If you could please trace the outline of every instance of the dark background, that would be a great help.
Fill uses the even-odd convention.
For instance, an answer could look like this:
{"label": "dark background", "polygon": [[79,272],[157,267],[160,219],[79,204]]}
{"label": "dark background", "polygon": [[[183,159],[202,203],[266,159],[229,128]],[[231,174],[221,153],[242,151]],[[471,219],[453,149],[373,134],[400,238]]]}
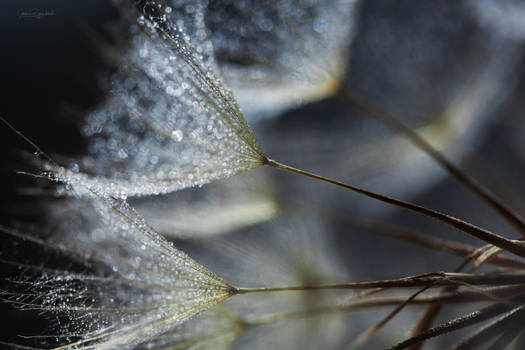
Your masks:
{"label": "dark background", "polygon": [[[0,41],[1,49],[0,62],[1,90],[0,115],[49,154],[69,156],[82,153],[85,143],[79,131],[79,126],[84,114],[104,98],[104,94],[99,88],[99,75],[107,68],[97,51],[87,28],[95,31],[109,40],[106,29],[106,23],[117,18],[117,13],[110,1],[3,1],[0,19]],[[23,191],[35,187],[35,179],[16,173],[19,169],[38,172],[32,147],[3,125],[0,138],[2,147],[0,174],[2,180],[1,193],[0,221],[3,225],[17,227],[21,223],[40,223],[43,217],[39,197]],[[34,312],[16,312],[10,305],[0,304],[0,313],[4,321],[0,334],[1,341],[22,342],[17,334],[35,334],[45,330],[45,321]],[[38,12],[50,13],[39,18],[25,17],[23,12],[33,13]],[[27,247],[26,254],[39,254]],[[5,266],[6,272],[11,275],[13,270]],[[14,249],[6,245],[3,249]]]}

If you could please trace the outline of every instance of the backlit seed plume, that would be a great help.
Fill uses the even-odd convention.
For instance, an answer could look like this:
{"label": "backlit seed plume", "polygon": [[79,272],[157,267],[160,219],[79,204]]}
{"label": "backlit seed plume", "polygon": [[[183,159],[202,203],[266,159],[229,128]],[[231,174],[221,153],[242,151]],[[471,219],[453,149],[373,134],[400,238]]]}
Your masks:
{"label": "backlit seed plume", "polygon": [[471,7],[481,24],[485,26],[493,33],[503,38],[519,41],[523,41],[525,38],[525,6],[522,1],[518,0],[496,1],[492,0],[480,1],[475,1],[471,0],[466,3]]}
{"label": "backlit seed plume", "polygon": [[90,272],[76,272],[35,268],[42,273],[39,279],[19,277],[13,282],[23,287],[17,294],[13,293],[10,299],[22,307],[56,313],[60,319],[58,329],[60,336],[61,349],[129,349],[141,343],[149,341],[160,334],[170,331],[197,314],[231,296],[231,287],[223,280],[193,260],[147,226],[128,205],[121,201],[96,197],[88,199],[69,200],[69,205],[54,213],[60,225],[53,236],[39,243],[43,246],[52,247],[87,266]]}
{"label": "backlit seed plume", "polygon": [[[339,258],[333,237],[325,225],[315,220],[282,216],[277,219],[230,235],[208,237],[204,240],[195,240],[196,245],[192,254],[206,265],[213,264],[215,271],[235,285],[255,287],[323,284],[349,279]],[[301,292],[296,291],[284,293],[266,293],[238,296],[220,305],[227,306],[243,320],[242,334],[236,344],[238,349],[299,349],[338,348],[333,345],[340,341],[343,334],[348,333],[348,325],[342,314],[324,314],[325,317],[307,317],[303,319],[279,319],[285,314],[315,309],[331,302],[335,296],[348,295],[347,290],[341,293],[333,290],[329,293]]]}
{"label": "backlit seed plume", "polygon": [[140,348],[151,349],[174,349],[181,350],[185,349],[216,350],[228,350],[232,349],[243,332],[246,327],[243,320],[239,314],[233,312],[223,305],[218,305],[203,313],[197,317],[182,324],[174,330],[154,338],[146,343],[142,344]]}
{"label": "backlit seed plume", "polygon": [[253,173],[248,174],[241,174],[231,179],[215,182],[203,188],[195,189],[188,189],[161,196],[152,200],[148,197],[133,198],[129,202],[146,220],[156,231],[165,236],[178,239],[199,237],[203,238],[214,235],[225,234],[269,221],[279,215],[280,210],[275,188],[271,182]]}
{"label": "backlit seed plume", "polygon": [[250,120],[273,115],[303,102],[320,99],[335,92],[344,76],[355,21],[353,19],[357,0],[290,0],[268,1],[250,0],[232,1],[218,0],[209,2],[205,18],[218,61],[223,72],[246,116]]}
{"label": "backlit seed plume", "polygon": [[[80,168],[91,174],[64,172],[58,175],[68,183],[70,177],[81,178],[85,185],[99,192],[118,197],[165,193],[188,187],[205,184],[217,179],[227,177],[261,165],[265,157],[229,89],[217,78],[211,45],[206,40],[206,32],[197,26],[203,15],[202,4],[194,1],[184,2],[186,16],[176,19],[166,16],[175,10],[154,1],[137,1],[135,5],[130,2],[117,2],[123,13],[139,24],[132,24],[132,38],[130,46],[123,51],[120,69],[112,81],[112,97],[100,108],[89,115],[83,131],[91,140],[90,149],[92,157],[86,158]],[[195,31],[191,37],[187,30]]]}

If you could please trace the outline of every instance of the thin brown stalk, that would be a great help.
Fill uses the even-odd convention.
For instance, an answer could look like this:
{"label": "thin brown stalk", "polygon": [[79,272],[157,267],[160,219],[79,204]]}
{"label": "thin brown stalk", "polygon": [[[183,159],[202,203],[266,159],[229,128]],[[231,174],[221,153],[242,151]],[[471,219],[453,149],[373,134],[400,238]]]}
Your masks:
{"label": "thin brown stalk", "polygon": [[[412,330],[411,335],[415,336],[427,330],[431,325],[435,318],[436,318],[442,307],[440,303],[435,303],[428,306],[427,307],[420,317],[414,328]],[[465,258],[463,262],[457,267],[455,271],[458,272],[462,271],[467,265],[471,261],[476,258],[480,256],[487,247],[483,247],[475,250]],[[457,286],[448,286],[450,287],[445,287],[438,293],[443,294],[454,292],[457,288]],[[408,349],[410,350],[419,350],[423,347],[424,341],[415,344]],[[479,266],[473,266],[469,272],[471,272]]]}
{"label": "thin brown stalk", "polygon": [[451,350],[461,350],[476,349],[488,343],[491,338],[512,326],[522,325],[525,318],[524,314],[525,306],[520,306],[506,313],[482,328],[477,329],[473,334],[451,348]]}
{"label": "thin brown stalk", "polygon": [[246,288],[232,287],[231,295],[242,294],[293,291],[335,290],[342,290],[347,289],[351,290],[360,289],[383,288],[402,288],[425,287],[459,286],[464,285],[490,285],[494,286],[501,285],[512,285],[525,283],[525,271],[515,271],[513,272],[498,272],[481,274],[443,272],[438,272],[406,277],[398,279],[358,282],[353,282],[337,284],[314,285],[292,286],[274,287],[252,288]]}
{"label": "thin brown stalk", "polygon": [[254,326],[274,323],[284,321],[289,321],[320,316],[337,312],[346,312],[366,310],[374,308],[405,305],[426,305],[436,303],[476,303],[490,300],[511,299],[524,293],[521,286],[506,286],[502,287],[495,287],[485,288],[480,291],[476,290],[464,290],[444,294],[440,293],[434,293],[426,295],[418,295],[412,299],[409,304],[407,302],[407,296],[395,296],[368,298],[362,299],[361,296],[351,298],[350,300],[333,305],[325,305],[310,309],[262,315],[250,317],[243,320],[243,324],[250,326]]}
{"label": "thin brown stalk", "polygon": [[[437,315],[440,311],[443,305],[439,302],[437,302],[432,304],[428,305],[418,320],[415,326],[412,330],[411,335],[415,336],[429,329],[432,323],[435,319]],[[457,288],[453,287],[444,287],[440,292],[440,294],[444,294],[448,292],[452,292]],[[415,344],[408,349],[410,350],[418,350],[422,348],[424,342],[422,342]]]}
{"label": "thin brown stalk", "polygon": [[388,127],[404,136],[418,148],[423,151],[433,159],[466,187],[481,198],[512,226],[525,238],[525,220],[516,212],[504,204],[503,201],[485,187],[480,184],[469,175],[458,168],[451,162],[439,151],[419,135],[394,117],[348,87],[342,90],[342,93],[346,99],[363,112],[381,122]]}
{"label": "thin brown stalk", "polygon": [[[470,245],[453,241],[436,238],[420,233],[410,228],[400,225],[351,217],[339,214],[325,209],[312,206],[308,204],[297,201],[293,201],[288,199],[280,198],[279,202],[282,207],[290,212],[302,215],[314,216],[340,224],[362,230],[368,233],[407,241],[414,244],[451,253],[462,257],[466,257],[475,252],[476,248]],[[494,255],[487,263],[498,266],[508,268],[525,268],[525,261],[523,261],[501,255]]]}
{"label": "thin brown stalk", "polygon": [[[370,339],[378,330],[386,324],[406,306],[410,303],[420,294],[427,290],[431,286],[426,286],[414,293],[404,302],[396,308],[377,324],[371,327],[359,337],[354,343],[354,347],[360,346]],[[420,321],[416,325],[415,330],[418,332],[412,333],[415,335],[428,328],[440,309],[439,303],[435,303],[428,306]],[[483,256],[484,250],[490,250],[490,247],[484,247],[476,250],[465,259],[456,270],[456,272],[460,272],[468,263],[470,261],[477,257]],[[457,289],[457,286],[450,286],[442,289],[440,294],[444,294],[447,292],[452,292]],[[423,342],[413,345],[412,350],[419,349],[423,343]],[[479,265],[474,265],[469,272],[471,272],[476,269]]]}
{"label": "thin brown stalk", "polygon": [[391,347],[390,350],[397,350],[406,349],[413,345],[432,338],[442,335],[470,326],[483,322],[510,310],[512,307],[506,304],[495,304],[473,312],[444,323],[403,341]]}
{"label": "thin brown stalk", "polygon": [[306,171],[282,164],[270,159],[266,159],[265,164],[272,167],[286,171],[316,179],[342,187],[380,201],[424,215],[451,226],[482,240],[486,242],[494,245],[521,257],[525,257],[525,247],[518,244],[506,238],[459,219],[450,216],[415,204],[380,194],[328,178]]}
{"label": "thin brown stalk", "polygon": [[353,349],[360,347],[366,343],[370,338],[392,319],[418,296],[429,288],[430,288],[430,285],[419,290],[411,295],[407,298],[384,318],[376,324],[370,327],[364,332],[351,344],[350,348]]}

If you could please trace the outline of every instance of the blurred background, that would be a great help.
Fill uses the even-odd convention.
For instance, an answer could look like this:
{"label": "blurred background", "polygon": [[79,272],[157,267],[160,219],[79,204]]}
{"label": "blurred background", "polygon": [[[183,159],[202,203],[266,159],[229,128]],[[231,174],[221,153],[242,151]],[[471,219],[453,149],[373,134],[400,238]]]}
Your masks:
{"label": "blurred background", "polygon": [[[507,205],[524,214],[525,132],[524,100],[525,86],[525,6],[518,1],[448,1],[374,0],[358,2],[352,17],[353,25],[346,59],[347,65],[341,84],[343,90],[349,88],[366,97],[413,129],[419,131],[458,166],[501,197]],[[80,131],[83,118],[108,95],[102,81],[114,70],[98,50],[97,41],[112,43],[111,24],[118,20],[119,14],[110,1],[69,2],[57,0],[22,1],[5,1],[2,6],[0,72],[2,78],[0,114],[48,153],[65,160],[86,153],[87,143]],[[252,126],[264,150],[273,158],[291,165],[444,212],[515,239],[518,235],[483,203],[419,150],[377,121],[360,112],[338,91],[330,96],[299,103],[273,116],[254,120]],[[368,280],[454,269],[462,259],[397,241],[370,235],[355,228],[331,222],[325,229],[333,233],[342,267],[352,280]],[[401,211],[328,185],[266,169],[256,169],[260,176],[270,178],[281,197],[322,208],[337,214],[405,225],[421,232],[453,240],[481,245],[466,235],[417,215]],[[1,224],[11,226],[39,222],[45,215],[34,192],[35,179],[20,175],[15,171],[31,168],[31,147],[4,126],[1,135],[3,153],[0,174],[2,178]],[[31,313],[14,312],[10,306],[0,305],[10,322],[0,330],[1,340],[16,340],[16,334],[29,334],[41,326]],[[370,348],[398,340],[410,326],[415,314],[408,312],[399,316]],[[378,319],[379,314],[353,321],[355,335]]]}

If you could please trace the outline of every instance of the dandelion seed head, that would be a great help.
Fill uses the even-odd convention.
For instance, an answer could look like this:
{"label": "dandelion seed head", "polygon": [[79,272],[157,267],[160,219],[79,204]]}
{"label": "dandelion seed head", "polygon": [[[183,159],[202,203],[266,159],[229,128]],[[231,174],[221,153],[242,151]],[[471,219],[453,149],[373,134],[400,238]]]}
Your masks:
{"label": "dandelion seed head", "polygon": [[[57,205],[56,218],[62,224],[41,246],[52,247],[83,263],[87,270],[81,273],[48,269],[36,279],[34,275],[22,276],[13,282],[25,289],[18,288],[14,302],[23,308],[50,312],[61,317],[56,329],[62,334],[71,335],[66,338],[61,337],[59,342],[69,346],[65,348],[129,349],[162,333],[172,330],[182,323],[231,295],[232,286],[199,264],[155,232],[123,201],[97,196],[91,191],[91,198],[82,193],[82,199],[69,199],[66,204]],[[82,183],[70,183],[70,191],[80,187]]]}
{"label": "dandelion seed head", "polygon": [[[212,47],[207,38],[203,13],[203,2],[178,2],[177,6],[171,4],[172,14],[184,13],[172,21],[166,14],[164,3],[148,1],[141,7],[144,18],[142,26],[147,35],[138,34],[133,37],[130,47],[124,50],[122,59],[126,62],[112,80],[112,97],[103,105],[87,117],[87,124],[82,131],[92,140],[89,149],[94,162],[82,167],[91,175],[81,174],[77,176],[87,186],[107,195],[121,197],[172,192],[186,187],[199,186],[220,178],[228,177],[261,165],[265,157],[230,91],[214,73],[219,71],[214,60]],[[66,182],[75,175],[71,173],[59,173]],[[122,4],[124,12],[136,12]],[[187,33],[197,33],[194,38]],[[135,13],[131,18],[137,18]]]}
{"label": "dandelion seed head", "polygon": [[[204,249],[194,251],[195,257],[206,265],[213,263],[215,271],[234,284],[253,287],[301,285],[314,285],[349,279],[335,253],[329,232],[321,223],[310,219],[299,219],[287,216],[282,216],[277,219],[235,234],[224,236],[212,236],[202,241]],[[266,349],[315,348],[330,344],[336,344],[347,331],[347,325],[341,315],[328,315],[323,319],[317,318],[270,324],[263,327],[245,328],[236,343],[239,348],[254,349]],[[264,318],[268,315],[313,309],[323,305],[330,305],[336,293],[289,292],[291,293],[262,293],[235,297],[222,304],[249,322]],[[317,333],[312,329],[323,330]]]}
{"label": "dandelion seed head", "polygon": [[206,16],[206,21],[219,63],[243,110],[249,121],[256,120],[274,115],[288,108],[296,106],[304,102],[320,99],[334,92],[346,69],[347,57],[354,27],[353,15],[357,1],[351,0],[312,1],[306,0],[284,0],[270,3],[253,0],[244,0],[235,2],[221,1],[210,2]]}
{"label": "dandelion seed head", "polygon": [[182,324],[172,331],[164,334],[140,346],[153,349],[173,347],[188,348],[184,346],[189,344],[192,348],[222,350],[232,349],[235,343],[244,330],[240,316],[228,308],[222,305],[218,305],[203,313],[197,317]]}

